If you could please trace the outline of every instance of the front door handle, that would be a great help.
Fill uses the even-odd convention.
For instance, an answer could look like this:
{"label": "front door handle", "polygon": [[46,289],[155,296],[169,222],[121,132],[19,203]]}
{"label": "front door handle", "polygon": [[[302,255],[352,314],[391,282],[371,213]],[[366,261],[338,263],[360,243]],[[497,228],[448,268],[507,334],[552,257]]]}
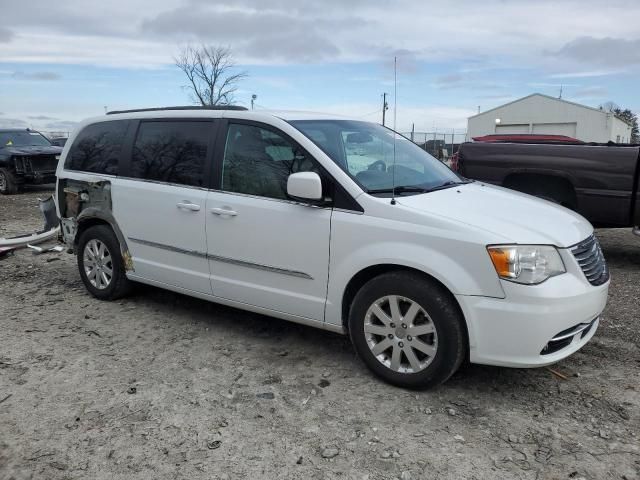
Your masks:
{"label": "front door handle", "polygon": [[210,210],[212,214],[214,214],[220,216],[229,216],[234,217],[232,216],[236,216],[239,214],[235,211],[228,208],[211,208]]}
{"label": "front door handle", "polygon": [[200,205],[195,204],[185,200],[176,204],[177,208],[192,211],[200,211]]}

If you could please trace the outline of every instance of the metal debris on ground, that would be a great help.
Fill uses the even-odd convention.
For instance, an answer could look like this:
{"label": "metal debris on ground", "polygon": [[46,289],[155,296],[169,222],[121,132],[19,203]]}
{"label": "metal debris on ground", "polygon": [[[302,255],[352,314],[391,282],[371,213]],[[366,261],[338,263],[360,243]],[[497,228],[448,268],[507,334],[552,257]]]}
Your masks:
{"label": "metal debris on ground", "polygon": [[30,244],[32,245],[46,241],[57,236],[59,232],[59,223],[56,212],[55,202],[52,195],[44,200],[38,199],[39,203],[39,208],[42,213],[44,220],[44,225],[42,230],[32,233],[23,234],[7,238],[0,238],[0,248],[20,248],[25,247]]}
{"label": "metal debris on ground", "polygon": [[26,247],[32,250],[33,250],[34,254],[39,254],[52,252],[56,252],[61,253],[64,249],[65,248],[61,245],[57,245],[41,247],[36,245],[28,244],[27,243]]}

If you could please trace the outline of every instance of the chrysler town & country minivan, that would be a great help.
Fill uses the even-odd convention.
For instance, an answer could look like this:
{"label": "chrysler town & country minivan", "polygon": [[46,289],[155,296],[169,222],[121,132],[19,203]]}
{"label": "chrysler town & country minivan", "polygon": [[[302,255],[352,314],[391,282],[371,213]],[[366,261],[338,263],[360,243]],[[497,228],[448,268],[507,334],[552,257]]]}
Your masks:
{"label": "chrysler town & country minivan", "polygon": [[557,362],[583,347],[595,333],[608,296],[609,272],[591,225],[578,214],[544,200],[461,177],[407,139],[378,124],[321,114],[253,112],[237,107],[213,108],[174,107],[113,113],[84,121],[65,145],[57,169],[57,204],[64,240],[76,253],[80,276],[91,295],[108,301],[126,295],[137,281],[211,301],[349,335],[358,355],[373,372],[392,384],[412,388],[430,387],[446,381],[466,358],[474,363],[514,367],[537,367]]}

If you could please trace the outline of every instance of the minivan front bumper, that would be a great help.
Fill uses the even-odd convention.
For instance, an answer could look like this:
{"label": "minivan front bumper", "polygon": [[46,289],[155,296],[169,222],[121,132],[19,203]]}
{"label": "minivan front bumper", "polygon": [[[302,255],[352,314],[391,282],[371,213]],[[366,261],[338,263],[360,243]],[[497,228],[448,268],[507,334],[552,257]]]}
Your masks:
{"label": "minivan front bumper", "polygon": [[474,363],[512,367],[537,367],[552,364],[572,354],[581,348],[592,338],[599,324],[600,316],[606,305],[609,282],[596,287],[590,285],[580,271],[574,271],[552,278],[539,285],[531,286],[502,281],[506,298],[456,295],[466,320],[469,332],[470,361]]}

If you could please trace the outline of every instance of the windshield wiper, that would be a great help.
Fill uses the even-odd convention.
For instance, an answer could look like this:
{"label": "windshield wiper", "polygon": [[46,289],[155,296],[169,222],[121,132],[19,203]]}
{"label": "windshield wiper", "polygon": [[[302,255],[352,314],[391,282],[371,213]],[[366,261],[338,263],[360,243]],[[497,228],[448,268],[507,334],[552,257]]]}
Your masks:
{"label": "windshield wiper", "polygon": [[425,193],[431,190],[421,187],[415,186],[396,186],[395,189],[393,188],[369,189],[371,190],[366,191],[371,194],[388,193],[394,193],[398,194],[405,193]]}
{"label": "windshield wiper", "polygon": [[443,183],[443,184],[426,189],[427,192],[430,192],[444,189],[458,185],[470,183],[473,181],[471,180],[467,180],[463,181],[448,181]]}
{"label": "windshield wiper", "polygon": [[470,183],[474,180],[465,180],[463,181],[447,181],[442,184],[432,187],[428,188],[417,186],[396,186],[395,189],[391,188],[371,189],[367,192],[371,194],[388,193],[392,193],[395,191],[396,194],[409,193],[426,193],[439,190],[444,189],[458,185]]}

